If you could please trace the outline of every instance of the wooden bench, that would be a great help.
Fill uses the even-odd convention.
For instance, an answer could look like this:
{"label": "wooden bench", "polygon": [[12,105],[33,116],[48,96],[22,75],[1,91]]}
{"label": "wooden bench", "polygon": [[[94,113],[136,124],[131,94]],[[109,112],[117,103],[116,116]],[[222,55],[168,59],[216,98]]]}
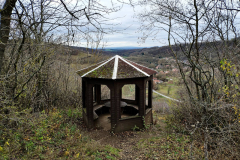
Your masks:
{"label": "wooden bench", "polygon": [[138,105],[128,104],[128,106],[135,108],[137,110],[139,110]]}
{"label": "wooden bench", "polygon": [[94,104],[93,109],[93,118],[94,120],[98,119],[98,115],[96,114],[96,110],[97,110],[103,107],[105,105]]}

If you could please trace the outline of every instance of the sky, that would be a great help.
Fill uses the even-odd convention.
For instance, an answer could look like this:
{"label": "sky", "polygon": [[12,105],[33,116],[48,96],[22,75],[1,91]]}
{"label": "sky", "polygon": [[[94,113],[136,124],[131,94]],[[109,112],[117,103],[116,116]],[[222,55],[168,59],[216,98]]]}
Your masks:
{"label": "sky", "polygon": [[[163,46],[167,45],[167,34],[163,32],[160,36],[161,41],[155,41],[150,38],[148,39],[144,42],[140,41],[143,34],[139,29],[141,24],[139,20],[136,16],[139,13],[143,10],[143,7],[137,6],[134,7],[134,8],[130,5],[117,3],[116,5],[122,6],[121,10],[116,12],[111,13],[106,17],[110,19],[111,19],[108,23],[113,25],[113,29],[118,30],[118,32],[115,32],[111,34],[105,34],[102,42],[104,43],[104,47],[110,48],[113,47],[129,47],[127,46],[136,47],[148,47],[159,46]],[[109,0],[102,0],[101,3],[106,6],[111,7],[110,3],[109,5]],[[81,45],[82,46],[86,46],[86,42],[82,41],[80,42],[82,43],[78,43],[72,44],[77,46]]]}
{"label": "sky", "polygon": [[[86,0],[63,0],[69,4],[76,5],[77,2],[80,2],[80,7],[84,8],[90,2],[94,2],[93,5],[97,2],[101,3],[103,6],[112,7],[111,2],[113,2],[115,6],[122,6],[121,10],[110,14],[106,15],[110,20],[108,22],[109,24],[113,24],[113,29],[118,31],[111,34],[105,34],[99,47],[102,48],[102,44],[105,47],[147,47],[160,46],[164,46],[168,45],[167,38],[167,32],[161,31],[157,36],[158,41],[153,39],[153,37],[149,37],[145,42],[141,41],[141,37],[143,37],[143,31],[140,30],[141,22],[136,17],[140,12],[144,11],[144,8],[149,6],[135,6],[134,8],[130,5],[121,3],[118,1],[124,1],[128,2],[133,0],[90,0],[92,1]],[[82,35],[80,35],[77,40],[68,44],[83,47],[87,47],[87,42],[83,40]],[[56,31],[52,32],[59,37],[58,33],[63,35],[61,36],[65,38],[63,41],[67,42],[68,36],[68,31],[65,31],[60,27]],[[60,3],[60,0],[51,0],[51,2],[56,3]],[[0,6],[2,6],[6,0],[0,0]],[[179,32],[179,28],[177,25],[176,31]],[[85,16],[81,16],[87,20]],[[63,32],[67,32],[64,36]],[[240,18],[238,17],[238,23]],[[84,22],[81,19],[80,22]],[[28,0],[25,2],[29,2]],[[94,48],[96,47],[91,47]]]}
{"label": "sky", "polygon": [[[117,25],[117,29],[121,30],[123,30],[118,33],[114,33],[111,35],[105,35],[104,40],[108,41],[107,42],[107,47],[119,47],[126,46],[145,47],[149,47],[166,45],[167,39],[166,40],[164,45],[164,38],[163,39],[162,43],[157,41],[153,41],[152,39],[148,39],[144,42],[146,43],[141,42],[141,38],[143,34],[139,29],[140,25],[139,19],[137,19],[135,15],[141,11],[143,9],[140,7],[135,7],[134,9],[129,5],[124,5],[121,10],[115,13],[114,13],[110,16],[111,18],[118,17],[114,22],[119,23],[119,25]],[[163,37],[164,37],[164,33],[163,32]]]}
{"label": "sky", "polygon": [[[157,41],[153,41],[152,39],[147,39],[144,43],[140,40],[142,36],[142,32],[139,30],[140,24],[139,20],[136,18],[136,14],[142,11],[143,7],[138,6],[133,8],[132,6],[126,4],[118,3],[117,1],[113,1],[115,6],[122,6],[121,10],[117,12],[110,13],[107,17],[107,18],[112,19],[107,23],[114,24],[112,28],[119,31],[112,34],[105,34],[102,41],[105,47],[125,47],[129,46],[136,47],[145,47],[162,46],[167,45],[167,40],[166,33],[162,34],[161,42]],[[82,40],[80,42],[76,42],[72,43],[72,45],[84,47],[86,47],[86,41]],[[108,7],[111,7],[111,0],[99,0],[100,3]],[[3,6],[5,0],[0,0],[0,6]],[[77,0],[69,0],[70,3],[75,4]],[[130,1],[128,0],[124,0],[128,2]],[[85,0],[81,1],[82,2]]]}
{"label": "sky", "polygon": [[[130,5],[125,4],[120,11],[113,13],[111,13],[108,17],[113,20],[108,22],[111,23],[116,24],[115,29],[121,30],[118,32],[114,32],[116,33],[104,35],[104,37],[103,42],[107,42],[106,43],[105,47],[125,47],[129,46],[138,47],[145,47],[164,46],[168,45],[168,36],[167,32],[163,31],[160,31],[157,35],[156,39],[159,39],[154,41],[155,37],[150,37],[143,42],[141,41],[141,37],[143,37],[143,31],[140,30],[141,23],[139,19],[136,18],[136,14],[137,15],[143,11],[144,11],[145,7],[151,10],[149,6],[135,6],[134,8]],[[184,27],[175,24],[173,28],[176,32],[176,34],[172,33],[173,35],[177,35],[175,39],[176,40],[178,40],[178,42],[182,42],[181,36],[185,34],[186,31]],[[109,6],[111,6],[109,2],[126,1],[126,2],[133,1],[139,1],[137,0],[100,0],[98,1],[104,5],[111,7]],[[184,4],[185,4],[186,0],[179,0]],[[204,28],[205,23],[199,22],[202,24],[202,28]],[[238,24],[239,26],[239,15],[237,18]],[[84,41],[79,45],[85,45]],[[170,43],[174,43],[173,39]],[[181,31],[184,30],[184,32]],[[206,40],[208,39],[203,39]]]}

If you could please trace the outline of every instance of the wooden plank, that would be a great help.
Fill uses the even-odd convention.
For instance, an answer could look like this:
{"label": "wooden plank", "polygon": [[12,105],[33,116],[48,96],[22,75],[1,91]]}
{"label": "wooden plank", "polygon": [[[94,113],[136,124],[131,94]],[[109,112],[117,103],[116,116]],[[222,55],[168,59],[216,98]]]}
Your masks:
{"label": "wooden plank", "polygon": [[128,106],[132,107],[138,110],[138,108],[139,110],[138,105],[128,104]]}
{"label": "wooden plank", "polygon": [[96,115],[96,110],[97,110],[103,107],[105,105],[100,105],[95,103],[95,105],[93,107],[93,118],[95,121],[98,117],[97,113]]}
{"label": "wooden plank", "polygon": [[94,112],[95,111],[103,107],[105,105],[101,105],[99,104],[94,106],[93,107]]}
{"label": "wooden plank", "polygon": [[93,118],[94,120],[98,119],[98,116],[94,110],[93,112]]}

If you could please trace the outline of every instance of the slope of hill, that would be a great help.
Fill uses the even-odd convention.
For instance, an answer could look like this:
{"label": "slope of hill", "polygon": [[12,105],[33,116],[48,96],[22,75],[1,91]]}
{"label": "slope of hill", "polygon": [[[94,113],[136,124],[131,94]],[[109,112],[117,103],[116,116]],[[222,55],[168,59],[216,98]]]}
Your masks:
{"label": "slope of hill", "polygon": [[[76,55],[80,53],[85,53],[89,56],[96,54],[106,56],[110,56],[119,55],[124,57],[135,62],[139,63],[151,68],[155,68],[158,64],[158,60],[162,58],[169,57],[173,56],[170,53],[170,49],[168,46],[158,47],[145,48],[131,47],[120,47],[101,49],[98,50],[85,48],[84,47],[80,47],[70,46],[72,55]],[[174,49],[177,51],[178,49],[175,47]]]}
{"label": "slope of hill", "polygon": [[138,47],[130,46],[126,46],[124,47],[106,47],[105,50],[107,49],[114,50],[124,50],[137,49],[142,49],[147,47]]}
{"label": "slope of hill", "polygon": [[172,54],[170,54],[170,48],[167,46],[163,46],[165,47],[156,47],[137,49],[119,49],[105,50],[106,51],[102,54],[106,53],[109,55],[113,54],[115,55],[119,55],[124,57],[135,62],[139,63],[151,68],[155,68],[158,64],[159,59],[172,56]]}

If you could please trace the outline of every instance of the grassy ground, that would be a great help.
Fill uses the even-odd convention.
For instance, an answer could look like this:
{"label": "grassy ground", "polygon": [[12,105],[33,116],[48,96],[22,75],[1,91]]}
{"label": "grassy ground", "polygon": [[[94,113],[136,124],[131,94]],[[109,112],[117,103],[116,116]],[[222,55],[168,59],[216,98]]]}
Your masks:
{"label": "grassy ground", "polygon": [[[189,145],[190,141],[189,136],[175,133],[169,128],[167,128],[165,122],[166,116],[159,113],[154,112],[154,125],[142,131],[132,131],[116,134],[112,134],[108,131],[94,129],[89,131],[85,127],[82,120],[82,113],[80,109],[74,108],[70,109],[53,109],[47,113],[45,112],[34,114],[27,114],[27,113],[16,115],[17,123],[13,123],[12,126],[5,127],[5,129],[0,132],[1,136],[0,141],[0,159],[91,159],[95,160],[112,159],[186,159],[189,155]],[[196,148],[193,152],[195,156],[202,155],[202,150]]]}
{"label": "grassy ground", "polygon": [[[119,150],[109,145],[102,145],[91,137],[89,133],[82,122],[81,110],[74,108],[76,109],[61,109],[63,110],[54,109],[47,113],[44,112],[35,114],[27,114],[24,116],[19,116],[18,119],[19,120],[17,124],[11,128],[9,127],[1,131],[0,148],[0,159],[67,159],[71,158],[80,159],[103,159],[101,158],[116,159],[119,155]],[[97,132],[96,130],[91,132]]]}
{"label": "grassy ground", "polygon": [[135,85],[124,85],[122,89],[122,98],[129,99],[133,99],[134,101],[135,97]]}
{"label": "grassy ground", "polygon": [[178,86],[173,78],[173,83],[171,84],[167,82],[166,82],[159,84],[158,85],[158,89],[156,91],[172,98],[174,98],[178,99],[179,97],[178,93],[179,89],[181,86]]}

